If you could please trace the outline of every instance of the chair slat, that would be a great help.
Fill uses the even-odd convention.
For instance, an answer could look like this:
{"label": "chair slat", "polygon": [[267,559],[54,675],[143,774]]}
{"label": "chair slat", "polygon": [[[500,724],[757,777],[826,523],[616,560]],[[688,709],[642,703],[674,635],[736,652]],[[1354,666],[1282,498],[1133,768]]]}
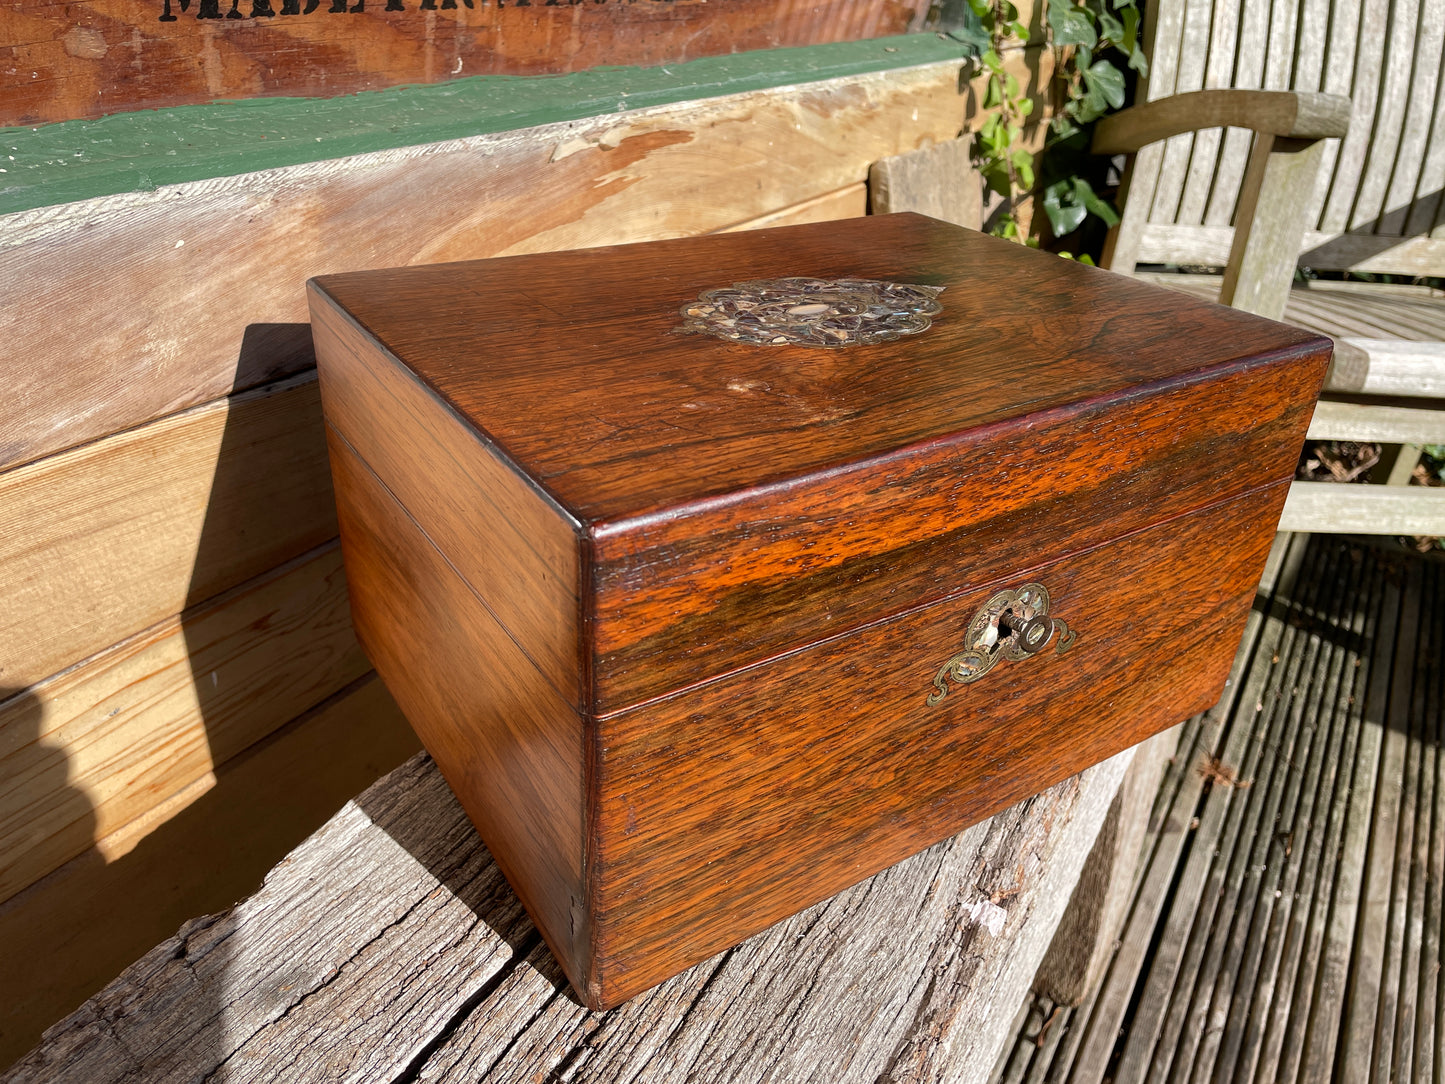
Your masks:
{"label": "chair slat", "polygon": [[1394,0],[1390,5],[1388,26],[1380,36],[1386,40],[1383,70],[1379,87],[1373,125],[1369,133],[1369,145],[1349,221],[1351,230],[1378,234],[1392,173],[1398,167],[1410,169],[1410,164],[1399,161],[1398,156],[1411,88],[1414,46],[1419,19],[1419,0]]}
{"label": "chair slat", "polygon": [[1398,236],[1404,234],[1424,173],[1425,160],[1437,93],[1440,88],[1442,49],[1445,45],[1445,4],[1425,0],[1419,5],[1417,32],[1413,53],[1413,68],[1408,81],[1408,100],[1384,207],[1375,233]]}
{"label": "chair slat", "polygon": [[1335,20],[1334,35],[1355,38],[1354,72],[1349,92],[1353,105],[1350,131],[1342,141],[1334,168],[1329,194],[1319,228],[1326,232],[1343,232],[1348,228],[1359,181],[1364,172],[1369,149],[1371,128],[1380,91],[1381,71],[1384,61],[1385,28],[1388,23],[1389,0],[1363,0],[1357,33],[1352,35],[1349,26]]}

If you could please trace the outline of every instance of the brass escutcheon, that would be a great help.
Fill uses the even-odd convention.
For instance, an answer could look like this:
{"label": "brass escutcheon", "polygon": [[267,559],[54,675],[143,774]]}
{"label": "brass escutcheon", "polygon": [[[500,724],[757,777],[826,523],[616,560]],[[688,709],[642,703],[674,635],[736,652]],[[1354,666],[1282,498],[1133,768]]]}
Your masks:
{"label": "brass escutcheon", "polygon": [[1054,653],[1061,655],[1070,650],[1078,638],[1078,633],[1070,629],[1064,620],[1049,615],[1050,597],[1047,588],[1038,583],[1028,583],[1017,588],[996,592],[974,615],[964,635],[964,649],[944,662],[932,682],[934,690],[926,699],[930,707],[939,704],[950,691],[949,682],[964,685],[979,680],[1001,661],[1021,661],[1043,650],[1058,631]]}

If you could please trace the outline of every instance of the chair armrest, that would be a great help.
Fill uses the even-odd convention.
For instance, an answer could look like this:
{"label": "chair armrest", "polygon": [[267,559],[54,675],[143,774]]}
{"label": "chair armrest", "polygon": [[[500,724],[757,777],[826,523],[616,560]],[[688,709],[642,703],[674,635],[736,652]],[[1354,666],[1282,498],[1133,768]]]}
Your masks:
{"label": "chair armrest", "polygon": [[1146,145],[1186,132],[1218,127],[1238,127],[1282,137],[1312,139],[1346,135],[1352,106],[1349,97],[1323,93],[1269,90],[1210,89],[1169,96],[1135,106],[1100,120],[1095,129],[1092,146],[1094,153],[1107,154],[1134,152]]}

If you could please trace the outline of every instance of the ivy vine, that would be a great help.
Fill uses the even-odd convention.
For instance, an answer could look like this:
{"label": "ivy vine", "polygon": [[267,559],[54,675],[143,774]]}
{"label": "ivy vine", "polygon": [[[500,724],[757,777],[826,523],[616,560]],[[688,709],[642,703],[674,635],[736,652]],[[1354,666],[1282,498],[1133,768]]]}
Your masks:
{"label": "ivy vine", "polygon": [[1005,70],[1003,55],[1008,42],[1025,43],[1029,35],[1012,0],[968,0],[970,16],[960,37],[975,47],[986,79],[983,106],[989,113],[976,136],[972,156],[989,189],[1004,199],[1004,211],[994,219],[991,233],[1029,243],[1013,211],[1027,196],[1036,196],[1056,240],[1071,236],[1093,219],[1106,228],[1119,222],[1116,209],[1097,192],[1106,163],[1087,153],[1093,123],[1108,112],[1124,108],[1127,94],[1126,70],[1147,74],[1147,61],[1140,44],[1140,0],[1048,0],[1043,25],[1055,56],[1055,77],[1058,107],[1050,121],[1037,174],[1033,155],[1021,145],[1025,123],[1034,106],[1015,76]]}

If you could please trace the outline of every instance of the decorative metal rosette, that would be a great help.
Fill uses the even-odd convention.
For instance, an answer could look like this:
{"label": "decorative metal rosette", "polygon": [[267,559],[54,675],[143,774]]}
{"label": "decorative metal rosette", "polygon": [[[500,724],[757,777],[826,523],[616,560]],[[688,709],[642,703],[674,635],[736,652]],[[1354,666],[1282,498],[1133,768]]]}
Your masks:
{"label": "decorative metal rosette", "polygon": [[680,330],[751,344],[791,344],[830,348],[884,342],[925,331],[943,307],[937,299],[944,287],[897,283],[857,278],[827,279],[793,277],[780,279],[749,281],[703,291],[697,300],[680,309],[685,322]]}

